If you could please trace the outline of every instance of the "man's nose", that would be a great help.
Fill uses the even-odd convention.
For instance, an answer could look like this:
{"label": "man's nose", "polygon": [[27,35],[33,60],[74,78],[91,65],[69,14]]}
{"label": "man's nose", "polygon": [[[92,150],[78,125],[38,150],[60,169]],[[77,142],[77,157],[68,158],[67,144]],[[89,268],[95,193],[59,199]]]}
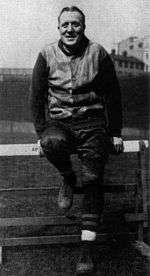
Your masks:
{"label": "man's nose", "polygon": [[69,31],[69,32],[73,30],[73,27],[71,23],[69,23],[68,26],[67,31]]}

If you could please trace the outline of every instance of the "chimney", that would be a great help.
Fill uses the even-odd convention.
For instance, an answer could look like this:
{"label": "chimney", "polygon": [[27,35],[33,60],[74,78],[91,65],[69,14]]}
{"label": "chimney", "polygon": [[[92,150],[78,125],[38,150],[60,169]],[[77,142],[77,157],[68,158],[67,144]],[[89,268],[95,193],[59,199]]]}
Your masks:
{"label": "chimney", "polygon": [[111,55],[115,55],[116,53],[115,49],[112,49],[111,51]]}
{"label": "chimney", "polygon": [[124,57],[127,57],[127,51],[123,51],[123,53],[122,53]]}

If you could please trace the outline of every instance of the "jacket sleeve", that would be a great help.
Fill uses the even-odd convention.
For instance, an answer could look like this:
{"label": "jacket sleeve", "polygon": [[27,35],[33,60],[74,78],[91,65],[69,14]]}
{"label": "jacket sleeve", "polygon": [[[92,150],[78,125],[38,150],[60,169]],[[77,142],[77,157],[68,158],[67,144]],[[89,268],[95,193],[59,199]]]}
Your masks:
{"label": "jacket sleeve", "polygon": [[100,76],[101,88],[104,94],[104,99],[106,110],[108,128],[108,132],[110,136],[115,137],[119,137],[121,136],[122,122],[122,110],[121,97],[121,93],[119,84],[113,63],[109,55],[107,54],[106,54],[100,63]]}
{"label": "jacket sleeve", "polygon": [[40,53],[36,61],[35,65],[33,69],[31,87],[30,102],[31,112],[35,129],[39,138],[46,127],[45,104],[46,106],[48,87],[48,83],[47,66],[46,61],[42,54]]}

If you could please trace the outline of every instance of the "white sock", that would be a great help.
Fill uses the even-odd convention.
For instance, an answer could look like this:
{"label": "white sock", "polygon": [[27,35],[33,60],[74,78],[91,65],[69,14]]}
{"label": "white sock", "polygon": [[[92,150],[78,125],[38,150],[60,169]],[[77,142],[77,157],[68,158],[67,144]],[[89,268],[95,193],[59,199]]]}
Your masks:
{"label": "white sock", "polygon": [[87,230],[82,230],[81,233],[81,240],[84,241],[94,241],[96,238],[96,232]]}

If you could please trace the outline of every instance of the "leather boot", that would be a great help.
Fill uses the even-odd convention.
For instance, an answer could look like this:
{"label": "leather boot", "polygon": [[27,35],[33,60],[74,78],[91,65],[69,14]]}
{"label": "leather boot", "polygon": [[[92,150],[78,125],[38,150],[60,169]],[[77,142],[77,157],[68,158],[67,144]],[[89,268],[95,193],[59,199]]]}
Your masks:
{"label": "leather boot", "polygon": [[92,257],[92,248],[93,242],[83,242],[81,245],[79,258],[76,267],[76,274],[79,275],[92,275],[96,272],[96,268],[93,262]]}
{"label": "leather boot", "polygon": [[61,186],[59,191],[58,200],[58,206],[63,213],[64,213],[70,209],[72,205],[73,201],[73,194],[74,188],[76,181],[76,177],[74,173],[73,172],[66,176],[64,176],[64,181]]}

